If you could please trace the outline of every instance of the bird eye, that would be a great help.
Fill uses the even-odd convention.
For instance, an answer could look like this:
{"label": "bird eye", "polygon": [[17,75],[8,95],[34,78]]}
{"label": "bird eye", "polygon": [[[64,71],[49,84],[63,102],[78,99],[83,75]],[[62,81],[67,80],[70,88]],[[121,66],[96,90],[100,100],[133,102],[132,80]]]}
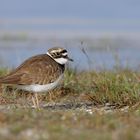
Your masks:
{"label": "bird eye", "polygon": [[61,53],[67,53],[67,51],[66,50],[62,50]]}

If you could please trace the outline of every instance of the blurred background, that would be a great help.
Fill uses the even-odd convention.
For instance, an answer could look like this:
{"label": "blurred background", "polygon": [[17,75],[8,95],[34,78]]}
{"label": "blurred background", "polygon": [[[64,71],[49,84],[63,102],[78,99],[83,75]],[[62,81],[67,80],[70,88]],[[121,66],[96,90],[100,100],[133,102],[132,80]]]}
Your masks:
{"label": "blurred background", "polygon": [[30,56],[46,52],[48,48],[56,46],[61,46],[67,48],[71,56],[76,61],[72,64],[70,66],[78,70],[99,70],[104,69],[111,70],[116,67],[127,68],[135,70],[140,70],[140,0],[105,0],[107,1],[99,0],[29,0],[0,0],[0,68],[12,68],[17,66],[26,59]]}

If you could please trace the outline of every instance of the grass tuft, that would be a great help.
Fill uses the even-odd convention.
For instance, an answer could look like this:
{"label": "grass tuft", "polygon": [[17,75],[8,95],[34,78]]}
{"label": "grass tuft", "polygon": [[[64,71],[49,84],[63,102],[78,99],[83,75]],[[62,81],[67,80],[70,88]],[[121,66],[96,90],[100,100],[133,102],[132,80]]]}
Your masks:
{"label": "grass tuft", "polygon": [[[102,139],[113,140],[120,139],[124,140],[133,139],[139,139],[140,135],[140,88],[139,77],[140,73],[128,70],[101,71],[99,72],[94,71],[88,72],[79,72],[68,69],[65,73],[65,77],[63,87],[56,89],[52,91],[47,94],[39,94],[39,100],[40,104],[46,105],[40,110],[36,110],[31,108],[32,103],[31,100],[32,94],[25,92],[16,90],[6,86],[2,87],[0,99],[0,135],[1,139],[13,140],[18,139],[23,140],[21,139],[27,140],[34,139],[38,140],[47,139],[54,139],[61,140],[65,139],[69,140],[74,139],[80,140],[89,139],[94,139],[98,140]],[[1,70],[0,75],[4,75],[9,71]]]}

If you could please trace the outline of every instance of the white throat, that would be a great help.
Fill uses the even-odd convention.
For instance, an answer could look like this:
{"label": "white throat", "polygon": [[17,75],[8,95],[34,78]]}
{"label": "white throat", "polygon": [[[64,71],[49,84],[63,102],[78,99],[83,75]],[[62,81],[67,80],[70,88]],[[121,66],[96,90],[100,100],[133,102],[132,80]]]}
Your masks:
{"label": "white throat", "polygon": [[52,58],[58,63],[62,65],[66,64],[68,61],[66,58],[56,58],[54,59],[47,51],[47,55],[48,55]]}
{"label": "white throat", "polygon": [[58,58],[53,60],[57,61],[56,62],[62,65],[66,64],[68,60],[64,58]]}

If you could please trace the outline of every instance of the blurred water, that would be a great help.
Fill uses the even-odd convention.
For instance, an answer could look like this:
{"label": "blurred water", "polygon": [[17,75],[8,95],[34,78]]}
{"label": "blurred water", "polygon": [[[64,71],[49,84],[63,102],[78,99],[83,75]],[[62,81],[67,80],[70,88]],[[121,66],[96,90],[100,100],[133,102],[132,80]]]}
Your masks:
{"label": "blurred water", "polygon": [[[4,67],[9,68],[17,67],[20,64],[26,59],[34,55],[45,53],[46,53],[47,49],[54,46],[62,46],[68,49],[69,55],[74,59],[74,63],[69,63],[70,67],[74,68],[78,70],[87,70],[91,69],[96,70],[105,69],[109,70],[113,69],[116,65],[126,68],[126,67],[132,69],[136,70],[140,68],[140,47],[136,46],[130,46],[112,47],[100,48],[88,45],[85,43],[82,44],[78,41],[59,41],[59,43],[54,41],[43,41],[31,40],[27,40],[25,41],[1,41],[0,44],[0,68]],[[85,52],[82,51],[83,47]]]}

